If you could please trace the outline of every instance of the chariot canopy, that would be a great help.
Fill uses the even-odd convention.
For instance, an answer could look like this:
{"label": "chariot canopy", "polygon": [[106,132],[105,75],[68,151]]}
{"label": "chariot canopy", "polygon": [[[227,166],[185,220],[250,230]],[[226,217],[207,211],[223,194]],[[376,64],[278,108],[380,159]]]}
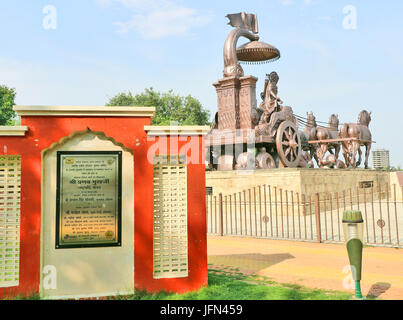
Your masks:
{"label": "chariot canopy", "polygon": [[273,46],[264,42],[258,41],[251,41],[237,48],[236,53],[237,51],[237,58],[241,63],[252,64],[266,63],[278,60],[280,57],[280,51]]}

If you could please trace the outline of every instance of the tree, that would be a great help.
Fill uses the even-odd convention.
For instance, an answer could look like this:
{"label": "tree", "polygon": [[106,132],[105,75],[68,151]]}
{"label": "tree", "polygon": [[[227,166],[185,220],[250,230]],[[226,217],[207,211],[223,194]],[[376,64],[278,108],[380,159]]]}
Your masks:
{"label": "tree", "polygon": [[110,99],[106,106],[152,106],[156,107],[156,117],[150,122],[154,125],[168,125],[172,122],[176,122],[180,125],[210,125],[209,119],[210,115],[209,110],[204,109],[200,102],[195,98],[190,95],[185,97],[175,94],[170,90],[166,93],[155,92],[152,87],[141,93],[133,96],[131,92],[124,93],[120,93]]}
{"label": "tree", "polygon": [[1,85],[0,86],[0,125],[12,125],[14,124],[16,119],[15,120],[16,115],[13,109],[16,92],[14,88],[8,88],[7,86]]}

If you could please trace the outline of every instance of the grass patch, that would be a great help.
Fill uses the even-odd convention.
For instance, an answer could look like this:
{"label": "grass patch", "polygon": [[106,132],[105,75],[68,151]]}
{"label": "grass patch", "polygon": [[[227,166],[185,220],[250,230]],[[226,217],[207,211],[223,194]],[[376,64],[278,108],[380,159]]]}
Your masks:
{"label": "grass patch", "polygon": [[[297,284],[287,284],[277,283],[264,276],[259,276],[251,274],[245,274],[239,271],[239,269],[228,267],[215,269],[210,266],[208,273],[208,286],[196,291],[183,294],[179,294],[161,291],[156,293],[148,293],[144,291],[137,290],[131,295],[121,295],[103,298],[109,300],[349,300],[352,293],[346,292],[332,291],[306,288]],[[11,297],[4,299],[17,300],[40,300],[39,294],[33,294],[26,297],[20,296]]]}
{"label": "grass patch", "polygon": [[40,296],[39,293],[33,293],[26,295],[27,296],[19,294],[15,295],[9,295],[5,296],[2,300],[40,300]]}
{"label": "grass patch", "polygon": [[183,294],[170,293],[162,291],[157,293],[152,294],[141,291],[136,291],[133,296],[115,297],[110,299],[138,300],[347,300],[351,298],[351,293],[306,288],[296,284],[282,284],[274,282],[264,276],[246,275],[235,269],[227,268],[224,270],[209,269],[208,278],[208,286],[196,291]]}

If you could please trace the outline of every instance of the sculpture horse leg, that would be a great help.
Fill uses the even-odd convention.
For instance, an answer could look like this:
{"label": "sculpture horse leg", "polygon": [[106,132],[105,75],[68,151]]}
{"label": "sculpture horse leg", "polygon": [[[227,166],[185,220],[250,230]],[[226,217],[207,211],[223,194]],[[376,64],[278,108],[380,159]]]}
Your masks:
{"label": "sculpture horse leg", "polygon": [[368,161],[370,153],[371,147],[371,143],[369,142],[365,144],[366,149],[366,153],[365,157],[366,155],[365,162],[365,169],[368,169]]}
{"label": "sculpture horse leg", "polygon": [[[355,141],[352,141],[351,143],[352,149],[351,154],[350,163],[353,168],[356,168],[357,164],[359,165],[361,161],[360,159],[358,162],[355,162],[355,160],[357,152],[359,152],[360,155],[361,153],[359,142]],[[361,159],[361,154],[360,157]]]}
{"label": "sculpture horse leg", "polygon": [[336,159],[338,159],[340,151],[341,146],[339,145],[341,144],[337,143],[335,145],[335,153]]}
{"label": "sculpture horse leg", "polygon": [[313,159],[311,158],[315,159],[316,162],[319,167],[319,160],[316,154],[315,149],[314,147],[310,147],[309,151],[311,159]]}
{"label": "sculpture horse leg", "polygon": [[343,142],[342,145],[342,150],[343,156],[345,160],[345,163],[348,167],[350,163],[349,154],[349,143],[347,142]]}
{"label": "sculpture horse leg", "polygon": [[319,151],[318,154],[320,167],[322,166],[323,160],[327,151],[328,151],[328,145],[325,143],[321,143],[320,145],[320,149],[317,151]]}
{"label": "sculpture horse leg", "polygon": [[360,165],[362,161],[362,153],[360,145],[358,143],[358,149],[357,149],[359,156],[359,158],[356,164],[357,167],[360,166]]}
{"label": "sculpture horse leg", "polygon": [[[355,160],[353,159],[356,159],[352,157],[352,152],[353,146],[351,141],[349,140],[344,140],[341,142],[342,146],[343,154],[345,161],[346,166],[348,167],[352,166]],[[349,133],[349,125],[347,124],[343,124],[340,129],[340,131],[338,135],[339,138],[346,139],[350,138],[351,136]]]}

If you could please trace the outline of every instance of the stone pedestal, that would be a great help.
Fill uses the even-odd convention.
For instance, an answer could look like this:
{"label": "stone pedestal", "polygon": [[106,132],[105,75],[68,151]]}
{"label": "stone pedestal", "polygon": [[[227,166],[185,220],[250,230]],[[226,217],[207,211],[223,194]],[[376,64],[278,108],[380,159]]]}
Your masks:
{"label": "stone pedestal", "polygon": [[252,119],[252,110],[256,108],[257,104],[256,93],[256,83],[258,78],[252,76],[240,77],[240,87],[239,98],[240,106],[239,110],[240,114],[240,128],[244,129],[248,129],[253,128]]}
{"label": "stone pedestal", "polygon": [[218,129],[221,130],[228,129],[226,130],[245,129],[252,128],[252,108],[255,108],[257,103],[256,98],[256,83],[258,79],[252,76],[248,76],[239,78],[233,77],[224,78],[213,84],[216,88],[217,92],[218,118]]}
{"label": "stone pedestal", "polygon": [[239,91],[240,85],[239,78],[233,77],[227,77],[229,78],[224,78],[213,84],[216,88],[217,94],[218,118],[218,129],[221,130],[227,129],[228,130],[234,130],[239,128],[239,119],[237,118],[237,114],[239,117]]}

